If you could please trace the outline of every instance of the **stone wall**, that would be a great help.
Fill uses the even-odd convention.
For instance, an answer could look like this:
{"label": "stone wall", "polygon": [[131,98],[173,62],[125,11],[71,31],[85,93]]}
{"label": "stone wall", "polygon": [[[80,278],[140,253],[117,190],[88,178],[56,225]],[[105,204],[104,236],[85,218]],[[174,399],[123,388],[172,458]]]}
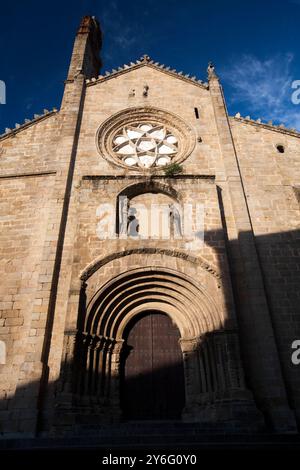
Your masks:
{"label": "stone wall", "polygon": [[[244,123],[232,118],[231,123],[248,204],[256,243],[258,249],[274,327],[281,360],[291,405],[296,411],[299,417],[300,395],[300,377],[296,366],[291,363],[291,343],[300,336],[299,295],[300,269],[300,208],[294,188],[299,183],[300,142],[299,138],[279,130],[273,130],[267,129],[262,126]],[[278,152],[277,145],[284,145],[284,153]]]}
{"label": "stone wall", "polygon": [[[220,319],[219,329],[236,329],[238,323],[246,378],[259,408],[263,410],[274,429],[286,432],[295,431],[294,410],[299,409],[299,380],[289,358],[291,340],[300,337],[300,325],[297,308],[299,297],[299,203],[293,190],[299,181],[299,138],[286,132],[228,117],[219,81],[210,67],[209,87],[158,68],[147,59],[119,73],[85,82],[98,72],[97,48],[100,44],[98,24],[88,17],[82,24],[76,39],[60,112],[43,117],[19,130],[0,138],[1,196],[0,242],[1,262],[0,340],[5,341],[7,349],[6,364],[0,364],[1,430],[6,436],[48,434],[53,427],[53,411],[57,404],[65,411],[73,406],[71,369],[83,286],[88,304],[104,284],[125,272],[139,268],[169,268],[184,276],[190,276],[211,298]],[[98,130],[105,121],[120,112],[146,108],[160,109],[185,122],[194,135],[195,144],[190,155],[181,162],[182,173],[168,178],[161,169],[152,177],[149,172],[123,168],[99,153]],[[186,237],[177,240],[98,238],[99,205],[110,204],[117,209],[119,194],[128,194],[128,198],[149,206],[153,200],[204,204],[204,244],[192,250]],[[73,424],[72,417],[63,415],[59,424],[66,428]],[[234,341],[234,354],[239,365],[238,337]],[[282,155],[276,151],[276,144],[284,145],[286,151]],[[193,350],[194,338],[185,338]],[[117,218],[114,214],[111,224],[114,229]]]}

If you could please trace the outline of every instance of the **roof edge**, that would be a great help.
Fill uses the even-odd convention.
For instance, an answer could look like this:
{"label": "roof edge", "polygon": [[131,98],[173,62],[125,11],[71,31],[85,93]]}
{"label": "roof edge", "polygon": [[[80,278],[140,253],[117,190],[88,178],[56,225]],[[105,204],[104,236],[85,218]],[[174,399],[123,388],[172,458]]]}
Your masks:
{"label": "roof edge", "polygon": [[260,119],[254,120],[249,117],[251,116],[242,117],[239,112],[234,116],[229,116],[230,119],[233,120],[255,126],[262,127],[266,129],[285,134],[291,135],[298,138],[300,137],[300,132],[293,128],[287,128],[283,125],[285,124],[275,125],[270,121],[266,123],[265,123]]}
{"label": "roof edge", "polygon": [[111,72],[107,71],[102,75],[100,75],[96,78],[88,79],[86,81],[87,87],[107,80],[118,76],[128,72],[128,71],[137,69],[143,66],[149,66],[155,69],[163,72],[169,75],[180,79],[193,84],[207,90],[208,88],[208,84],[199,79],[195,76],[190,76],[190,74],[185,74],[181,71],[177,73],[177,70],[154,61],[148,55],[144,55],[139,59],[134,62],[129,63],[112,70]]}
{"label": "roof edge", "polygon": [[40,115],[36,114],[34,114],[34,118],[30,120],[29,119],[25,119],[24,123],[20,124],[16,123],[15,128],[11,129],[12,128],[6,128],[4,133],[0,135],[0,141],[12,136],[36,123],[40,122],[45,119],[59,112],[58,111],[55,107],[50,111],[44,108],[44,114]]}

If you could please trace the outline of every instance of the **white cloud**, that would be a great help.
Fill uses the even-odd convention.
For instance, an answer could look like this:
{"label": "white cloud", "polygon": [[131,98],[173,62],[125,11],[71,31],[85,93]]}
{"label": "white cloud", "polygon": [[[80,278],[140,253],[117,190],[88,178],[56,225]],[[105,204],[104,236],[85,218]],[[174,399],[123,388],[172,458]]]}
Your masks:
{"label": "white cloud", "polygon": [[279,121],[290,127],[294,127],[300,130],[300,106],[293,105],[291,101],[292,92],[295,91],[291,88],[292,82],[298,77],[293,77],[291,71],[291,66],[293,59],[293,54],[288,53],[284,55],[279,54],[264,61],[260,60],[252,55],[244,55],[237,61],[221,73],[223,81],[232,87],[232,92],[230,98],[231,103],[239,103],[247,108],[249,114],[253,113],[256,117],[260,117],[269,120]]}

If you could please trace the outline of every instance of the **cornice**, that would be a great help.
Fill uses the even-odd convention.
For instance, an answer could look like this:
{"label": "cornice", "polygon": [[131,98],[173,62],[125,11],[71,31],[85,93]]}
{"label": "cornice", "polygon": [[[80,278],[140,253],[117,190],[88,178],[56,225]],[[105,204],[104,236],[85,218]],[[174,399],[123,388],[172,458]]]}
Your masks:
{"label": "cornice", "polygon": [[273,121],[264,122],[263,123],[261,119],[254,120],[249,117],[251,116],[242,117],[239,112],[234,116],[233,116],[228,117],[232,120],[247,124],[254,126],[265,128],[265,129],[270,130],[281,133],[282,134],[286,134],[291,135],[298,138],[300,137],[300,132],[295,129],[286,128],[284,125],[285,124],[275,125],[271,122]]}
{"label": "cornice", "polygon": [[191,83],[204,89],[208,90],[208,84],[203,82],[202,80],[198,80],[195,76],[191,76],[188,74],[184,74],[182,71],[178,72],[170,67],[160,63],[153,60],[147,55],[143,55],[140,59],[121,66],[116,69],[112,69],[112,71],[106,71],[103,75],[99,75],[98,78],[87,79],[86,82],[87,86],[91,86],[104,81],[117,77],[130,71],[138,69],[144,66],[147,66],[153,68],[169,75],[180,79],[186,82]]}
{"label": "cornice", "polygon": [[15,124],[15,128],[11,129],[12,128],[6,128],[4,133],[0,135],[0,141],[4,140],[9,137],[13,136],[19,132],[37,123],[42,121],[55,114],[58,112],[56,108],[52,108],[54,109],[50,111],[46,109],[44,109],[44,114],[40,115],[36,114],[35,113],[33,119],[25,119],[24,123],[22,124],[17,123]]}

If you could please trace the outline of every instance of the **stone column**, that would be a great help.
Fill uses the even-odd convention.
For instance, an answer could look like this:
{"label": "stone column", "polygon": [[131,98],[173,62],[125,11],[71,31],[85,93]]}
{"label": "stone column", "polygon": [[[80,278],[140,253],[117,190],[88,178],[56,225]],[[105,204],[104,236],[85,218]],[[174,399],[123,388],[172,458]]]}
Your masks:
{"label": "stone column", "polygon": [[121,417],[122,412],[120,406],[120,393],[121,379],[120,375],[121,371],[121,356],[124,343],[124,339],[115,341],[112,347],[111,356],[111,381],[109,402],[112,416],[114,421],[119,421]]}
{"label": "stone column", "polygon": [[182,338],[179,340],[183,355],[183,360],[185,384],[185,407],[182,414],[183,421],[194,421],[196,416],[199,405],[199,397],[201,388],[200,381],[200,371],[198,359],[198,352],[201,342],[201,338]]}

